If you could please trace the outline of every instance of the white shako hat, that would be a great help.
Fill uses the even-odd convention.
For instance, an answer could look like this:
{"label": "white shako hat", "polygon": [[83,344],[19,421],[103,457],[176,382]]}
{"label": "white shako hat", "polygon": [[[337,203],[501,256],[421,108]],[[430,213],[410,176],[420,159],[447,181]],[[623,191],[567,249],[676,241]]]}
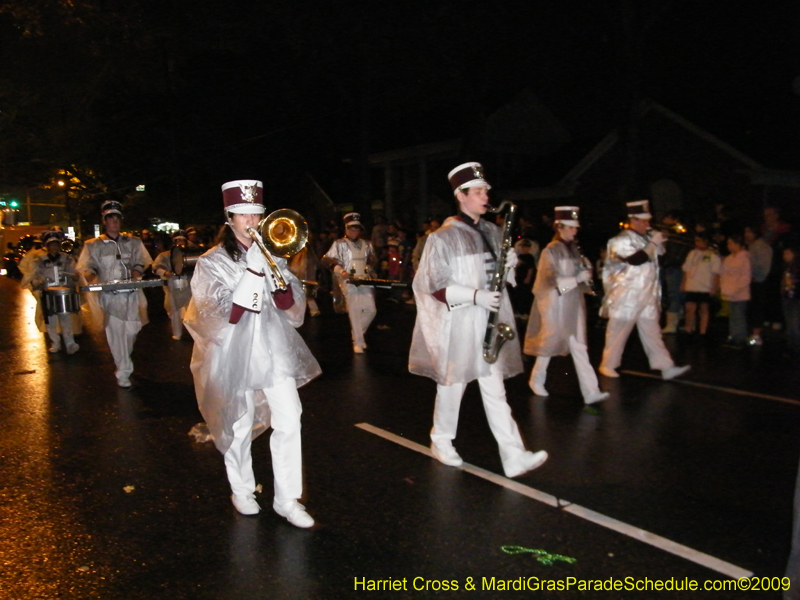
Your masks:
{"label": "white shako hat", "polygon": [[638,201],[626,202],[627,214],[629,218],[647,219],[651,219],[652,217],[649,206],[649,200],[636,200]]}
{"label": "white shako hat", "polygon": [[48,230],[40,235],[42,244],[46,247],[49,243],[53,242],[60,243],[64,240],[65,236],[63,232],[55,230]]}
{"label": "white shako hat", "polygon": [[361,221],[361,215],[356,212],[349,212],[343,216],[343,220],[345,227],[354,226],[358,226],[363,228]]}
{"label": "white shako hat", "polygon": [[222,188],[224,211],[239,214],[262,214],[266,211],[263,201],[263,185],[261,181],[253,180],[235,180],[223,184]]}
{"label": "white shako hat", "polygon": [[580,227],[579,218],[579,207],[575,206],[557,206],[554,210],[554,220],[556,224],[560,223],[567,226],[574,227]]}
{"label": "white shako hat", "polygon": [[482,186],[491,189],[491,185],[485,180],[482,165],[477,162],[469,162],[458,166],[452,170],[448,175],[448,179],[453,189],[454,194],[467,188],[471,187]]}
{"label": "white shako hat", "polygon": [[107,216],[112,215],[116,215],[122,218],[123,216],[122,211],[122,207],[121,203],[115,200],[107,200],[102,203],[101,208],[101,217],[104,221]]}

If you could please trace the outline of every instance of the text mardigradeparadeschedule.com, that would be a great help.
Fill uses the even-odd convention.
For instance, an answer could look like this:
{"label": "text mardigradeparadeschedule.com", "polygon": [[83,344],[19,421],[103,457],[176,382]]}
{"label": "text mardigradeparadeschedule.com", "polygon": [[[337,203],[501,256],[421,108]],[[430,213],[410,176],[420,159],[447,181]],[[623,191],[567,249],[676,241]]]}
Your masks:
{"label": "text mardigradeparadeschedule.com", "polygon": [[364,577],[354,577],[354,591],[417,591],[421,592],[478,591],[549,591],[553,592],[566,591],[629,591],[633,592],[650,591],[720,591],[787,591],[791,585],[788,577],[744,577],[739,579],[703,580],[684,578],[653,579],[632,577],[599,579],[579,579],[575,577],[568,577],[549,579],[534,576],[511,579],[499,579],[495,577],[467,577],[463,580],[455,579],[434,579],[419,576],[408,578],[371,579]]}

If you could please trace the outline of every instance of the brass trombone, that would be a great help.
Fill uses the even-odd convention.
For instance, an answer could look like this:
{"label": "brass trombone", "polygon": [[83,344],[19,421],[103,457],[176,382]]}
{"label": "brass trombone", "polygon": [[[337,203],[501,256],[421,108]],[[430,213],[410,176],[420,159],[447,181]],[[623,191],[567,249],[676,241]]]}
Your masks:
{"label": "brass trombone", "polygon": [[685,236],[687,229],[680,223],[676,223],[672,225],[653,224],[648,231],[661,231],[665,236],[667,242],[673,243],[694,248],[694,238]]}
{"label": "brass trombone", "polygon": [[259,222],[256,228],[247,227],[247,231],[264,256],[271,273],[276,288],[281,291],[286,290],[288,286],[279,268],[275,262],[273,256],[288,258],[302,250],[308,239],[308,226],[303,216],[291,209],[283,208],[273,212]]}

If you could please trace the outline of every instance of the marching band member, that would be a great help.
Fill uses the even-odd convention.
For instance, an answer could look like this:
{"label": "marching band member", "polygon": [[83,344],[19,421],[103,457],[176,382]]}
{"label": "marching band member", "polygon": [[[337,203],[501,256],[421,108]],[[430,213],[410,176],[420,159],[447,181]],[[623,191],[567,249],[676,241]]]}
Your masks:
{"label": "marching band member", "polygon": [[322,260],[323,265],[332,268],[335,279],[345,297],[350,322],[354,354],[362,354],[367,347],[364,336],[377,312],[375,304],[375,289],[370,286],[355,286],[347,282],[351,277],[362,278],[375,277],[374,269],[377,259],[371,243],[360,236],[363,230],[360,213],[351,212],[344,215],[345,236],[334,241]]}
{"label": "marching band member", "polygon": [[[315,281],[317,276],[317,269],[319,265],[319,260],[314,252],[312,244],[311,235],[305,246],[293,256],[288,259],[288,267],[295,276],[300,280]],[[315,317],[320,316],[321,312],[315,298],[315,289],[306,290],[306,298],[308,310],[311,317]]]}
{"label": "marching band member", "polygon": [[[500,311],[500,320],[515,329],[513,313],[506,289],[495,292],[488,290],[502,244],[502,234],[497,226],[480,218],[487,212],[489,184],[485,181],[480,163],[470,162],[453,169],[448,176],[459,207],[458,215],[449,217],[442,227],[428,236],[413,284],[417,310],[409,361],[409,372],[434,379],[438,383],[431,433],[431,450],[433,457],[446,465],[457,467],[463,462],[452,443],[456,435],[461,400],[468,383],[477,379],[489,425],[497,442],[505,475],[513,478],[540,466],[548,458],[545,451],[531,452],[526,449],[507,402],[504,380],[523,371],[520,349],[518,343],[507,343],[500,350],[497,361],[491,364],[484,360],[482,347],[490,311]],[[513,259],[517,257],[510,248],[508,268],[513,271]]]}
{"label": "marching band member", "polygon": [[659,323],[661,291],[659,277],[658,256],[664,253],[665,235],[658,230],[648,235],[651,216],[648,199],[626,203],[630,226],[608,241],[607,256],[603,271],[603,282],[605,293],[599,315],[609,319],[606,331],[606,340],[599,372],[608,377],[616,378],[625,344],[633,328],[637,327],[642,344],[647,355],[651,369],[661,370],[663,379],[670,380],[687,372],[691,367],[687,365],[679,367],[675,365],[663,342]]}
{"label": "marching band member", "polygon": [[44,307],[43,295],[50,286],[75,287],[77,275],[74,258],[61,251],[61,244],[65,238],[63,232],[53,230],[44,232],[40,237],[45,250],[32,250],[27,253],[20,265],[20,269],[23,273],[22,286],[31,290],[37,300],[37,304],[35,321],[40,331],[46,331],[51,342],[49,353],[60,352],[62,335],[67,354],[73,354],[79,350],[79,346],[74,340],[74,334],[81,332],[79,313],[67,313],[55,315],[47,315]]}
{"label": "marching band member", "polygon": [[[79,257],[77,268],[88,284],[105,283],[122,280],[141,280],[146,269],[153,263],[140,238],[120,234],[123,215],[119,201],[109,200],[102,203],[101,212],[105,233],[98,237],[86,241]],[[130,377],[134,368],[131,356],[136,338],[143,325],[148,324],[147,301],[142,289],[99,291],[99,303],[90,300],[96,323],[103,323],[109,347],[115,361],[117,384],[123,388],[131,387]]]}
{"label": "marching band member", "polygon": [[[164,304],[166,312],[170,318],[172,330],[172,338],[180,341],[183,331],[183,321],[187,307],[191,299],[191,272],[186,272],[178,275],[172,271],[171,251],[167,250],[158,254],[152,266],[153,273],[167,281]],[[185,231],[179,230],[172,233],[172,246],[187,246],[187,237]]]}
{"label": "marching band member", "polygon": [[191,226],[186,229],[187,247],[190,248],[204,248],[201,238],[196,228]]}
{"label": "marching band member", "polygon": [[310,528],[315,522],[297,500],[302,495],[301,404],[297,389],[322,373],[321,369],[295,328],[302,325],[306,306],[302,286],[297,278],[289,271],[283,258],[275,257],[274,261],[288,285],[283,292],[276,287],[276,279],[261,250],[247,230],[255,227],[264,211],[262,182],[253,180],[238,180],[222,185],[223,203],[227,221],[218,234],[217,244],[199,257],[192,280],[192,297],[184,323],[195,341],[191,364],[199,408],[224,459],[234,507],[242,514],[255,516],[261,509],[254,496],[256,486],[251,453],[251,441],[271,426],[273,430],[270,439],[274,480],[273,510],[297,527]]}
{"label": "marching band member", "polygon": [[575,365],[584,402],[590,404],[605,400],[610,394],[599,389],[597,377],[589,361],[586,342],[586,310],[584,294],[591,292],[592,274],[591,266],[586,265],[575,240],[579,226],[579,208],[574,206],[560,206],[555,208],[555,224],[557,233],[554,238],[541,253],[537,275],[533,288],[535,298],[528,323],[524,345],[524,354],[537,356],[528,384],[537,396],[549,396],[544,386],[551,356],[571,354]]}

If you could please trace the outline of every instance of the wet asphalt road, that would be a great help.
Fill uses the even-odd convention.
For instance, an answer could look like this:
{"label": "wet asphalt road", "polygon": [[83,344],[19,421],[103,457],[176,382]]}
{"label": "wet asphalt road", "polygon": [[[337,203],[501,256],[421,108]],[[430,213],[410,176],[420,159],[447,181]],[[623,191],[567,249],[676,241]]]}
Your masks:
{"label": "wet asphalt road", "polygon": [[[301,331],[323,368],[324,376],[302,388],[305,504],[318,523],[313,530],[298,530],[272,512],[269,444],[265,434],[253,446],[255,473],[264,487],[260,517],[242,517],[232,508],[221,456],[211,443],[197,444],[186,434],[199,420],[189,368],[192,340],[171,341],[166,316],[151,293],[151,323],[141,331],[134,353],[134,388],[118,389],[104,337],[87,327],[76,356],[48,355],[44,336],[34,329],[32,296],[6,277],[0,279],[1,322],[0,392],[0,598],[200,599],[414,597],[691,598],[779,598],[777,592],[581,592],[575,582],[569,591],[497,591],[497,581],[524,578],[594,580],[731,580],[724,574],[640,540],[648,532],[762,577],[782,577],[790,547],[792,499],[800,448],[800,389],[796,362],[783,357],[779,338],[761,348],[741,351],[669,338],[677,362],[694,365],[686,380],[713,387],[699,387],[632,374],[600,382],[613,396],[599,410],[584,409],[570,358],[552,359],[548,381],[549,399],[533,397],[522,375],[506,382],[510,403],[529,447],[550,452],[547,464],[514,481],[559,499],[555,507],[466,471],[443,466],[427,456],[356,425],[361,423],[426,447],[436,384],[406,372],[415,308],[382,300],[363,357],[351,354],[347,317],[333,314],[323,299],[324,316],[308,320]],[[456,446],[466,462],[493,474],[503,475],[474,383],[465,394]],[[622,370],[650,375],[638,340],[630,340]],[[353,589],[360,580],[405,580],[405,591],[375,592]],[[568,506],[584,506],[606,522],[627,524],[638,539],[575,515]],[[543,564],[533,553],[506,554],[502,546],[519,546],[577,560]],[[602,346],[602,329],[592,329],[589,346],[595,366]],[[459,590],[432,591],[445,581]],[[495,591],[484,590],[483,580],[495,579]]]}

